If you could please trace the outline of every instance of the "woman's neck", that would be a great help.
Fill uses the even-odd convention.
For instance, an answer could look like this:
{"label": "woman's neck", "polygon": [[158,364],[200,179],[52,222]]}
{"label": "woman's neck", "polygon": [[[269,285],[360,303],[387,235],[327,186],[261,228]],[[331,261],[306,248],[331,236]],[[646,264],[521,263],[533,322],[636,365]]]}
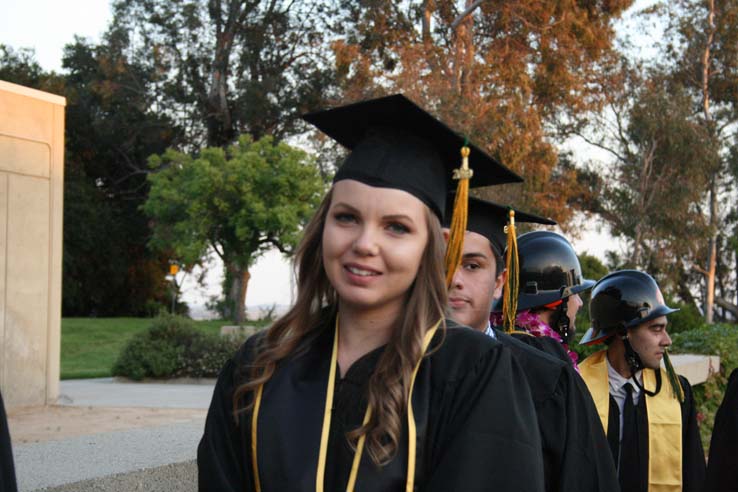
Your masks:
{"label": "woman's neck", "polygon": [[371,351],[386,344],[390,340],[395,323],[399,314],[399,310],[368,311],[364,309],[359,309],[339,302],[339,332],[338,361],[341,378],[343,377],[354,362]]}

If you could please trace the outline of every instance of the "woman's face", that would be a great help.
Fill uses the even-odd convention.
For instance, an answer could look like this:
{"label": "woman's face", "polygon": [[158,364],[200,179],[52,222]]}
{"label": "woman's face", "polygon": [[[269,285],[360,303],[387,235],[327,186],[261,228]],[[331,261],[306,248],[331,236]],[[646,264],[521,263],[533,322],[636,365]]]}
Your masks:
{"label": "woman's face", "polygon": [[406,293],[415,279],[423,253],[428,241],[428,227],[425,214],[426,207],[419,199],[408,193],[397,189],[372,187],[354,180],[342,180],[333,185],[332,198],[326,219],[322,240],[323,260],[327,276],[343,304],[359,310],[399,311],[402,306]]}

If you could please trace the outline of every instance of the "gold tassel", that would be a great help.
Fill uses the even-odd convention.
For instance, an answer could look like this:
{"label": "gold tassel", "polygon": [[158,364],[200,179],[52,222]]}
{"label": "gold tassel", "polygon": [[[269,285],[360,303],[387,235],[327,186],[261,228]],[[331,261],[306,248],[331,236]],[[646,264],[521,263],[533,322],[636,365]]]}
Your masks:
{"label": "gold tassel", "polygon": [[684,395],[682,387],[680,382],[671,363],[670,358],[668,354],[668,350],[664,350],[664,363],[667,374],[672,390],[672,394],[677,398],[680,403],[684,403]]}
{"label": "gold tassel", "polygon": [[473,170],[469,169],[468,162],[470,151],[469,147],[464,145],[461,150],[462,161],[460,169],[454,169],[453,178],[459,181],[456,192],[452,216],[449,228],[449,236],[445,255],[446,277],[446,282],[447,288],[450,288],[455,273],[462,261],[464,237],[466,229],[468,214],[468,203],[469,181],[473,175]]}
{"label": "gold tassel", "polygon": [[503,293],[503,324],[505,331],[509,333],[515,330],[519,283],[519,269],[517,245],[517,241],[515,227],[514,210],[509,209],[509,222],[505,229],[507,236],[507,253],[506,262],[507,278]]}

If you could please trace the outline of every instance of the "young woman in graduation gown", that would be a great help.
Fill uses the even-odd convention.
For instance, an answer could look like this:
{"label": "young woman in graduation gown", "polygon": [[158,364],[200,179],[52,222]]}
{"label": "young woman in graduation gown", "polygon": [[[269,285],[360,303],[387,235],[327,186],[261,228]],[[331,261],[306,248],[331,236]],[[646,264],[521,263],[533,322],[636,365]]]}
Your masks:
{"label": "young woman in graduation gown", "polygon": [[199,487],[201,491],[420,491],[543,490],[542,458],[534,408],[523,373],[507,349],[485,335],[445,320],[446,295],[440,218],[450,180],[446,177],[448,159],[438,145],[462,147],[460,139],[401,95],[313,114],[306,119],[352,150],[312,221],[307,226],[296,256],[297,299],[293,308],[264,333],[251,338],[221,371],[198,450]]}

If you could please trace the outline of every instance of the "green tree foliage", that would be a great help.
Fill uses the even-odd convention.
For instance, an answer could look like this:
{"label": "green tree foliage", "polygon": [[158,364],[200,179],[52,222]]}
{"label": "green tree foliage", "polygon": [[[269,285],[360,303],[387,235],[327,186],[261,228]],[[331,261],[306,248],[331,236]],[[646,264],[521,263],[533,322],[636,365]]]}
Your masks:
{"label": "green tree foliage", "polygon": [[155,101],[147,90],[155,83],[155,78],[142,67],[131,63],[125,53],[128,46],[110,35],[105,42],[95,46],[79,39],[66,47],[63,63],[67,73],[67,108],[64,271],[64,315],[84,315],[95,313],[102,315],[147,314],[152,301],[168,304],[165,277],[167,255],[146,249],[150,234],[147,217],[139,209],[148,192],[146,159],[150,154],[159,153],[177,142],[178,131],[169,118],[155,110]]}
{"label": "green tree foliage", "polygon": [[648,62],[646,69],[625,61],[608,65],[602,81],[608,111],[594,115],[585,140],[612,152],[615,161],[614,172],[609,173],[598,167],[579,175],[591,191],[582,202],[605,219],[615,234],[627,240],[630,249],[624,257],[613,259],[614,266],[639,267],[657,275],[666,290],[686,303],[700,308],[708,324],[717,315],[723,319],[738,318],[734,277],[738,264],[735,239],[738,197],[733,174],[738,110],[737,78],[738,2],[730,0],[680,0],[657,3],[645,12],[647,20],[659,15],[667,27],[658,56]]}
{"label": "green tree foliage", "polygon": [[157,102],[161,110],[175,116],[186,132],[186,141],[190,149],[198,149],[203,146],[222,147],[234,142],[239,135],[248,133],[258,140],[267,134],[279,139],[294,133],[297,117],[308,109],[318,106],[331,79],[330,65],[325,58],[323,20],[327,2],[316,0],[293,1],[223,0],[116,0],[113,4],[113,19],[111,31],[131,41],[131,58],[161,76],[156,87]]}
{"label": "green tree foliage", "polygon": [[692,99],[684,87],[672,81],[667,74],[651,73],[645,78],[629,67],[623,65],[622,70],[626,75],[617,91],[609,95],[608,112],[593,119],[595,130],[587,134],[580,133],[587,141],[610,152],[613,162],[606,168],[596,164],[579,174],[590,189],[584,204],[589,210],[599,215],[608,225],[612,234],[627,243],[627,252],[622,258],[613,258],[613,268],[639,268],[658,276],[662,287],[690,303],[694,302],[691,292],[691,266],[703,249],[699,241],[684,241],[685,233],[697,238],[706,234],[707,226],[700,212],[704,189],[709,178],[704,161],[717,158],[717,146],[693,115]]}
{"label": "green tree foliage", "polygon": [[608,268],[604,265],[600,259],[585,252],[586,253],[578,254],[578,257],[582,270],[583,277],[590,280],[597,281],[609,273]]}
{"label": "green tree foliage", "polygon": [[0,43],[0,79],[9,82],[29,87],[59,95],[64,95],[65,87],[65,81],[63,76],[52,72],[45,72],[35,59],[35,51],[25,48],[15,50],[11,47]]}
{"label": "green tree foliage", "polygon": [[703,163],[708,179],[701,184],[702,204],[698,211],[707,227],[705,233],[694,238],[700,250],[692,258],[692,272],[698,276],[691,283],[702,287],[699,294],[705,319],[710,324],[714,315],[720,316],[720,311],[714,308],[717,303],[724,311],[732,306],[734,320],[738,315],[738,310],[734,303],[737,290],[733,279],[737,265],[734,244],[736,208],[738,195],[731,172],[733,151],[736,144],[736,123],[738,119],[738,93],[735,82],[738,77],[738,2],[731,0],[679,0],[659,4],[654,13],[664,15],[668,26],[664,48],[663,66],[673,80],[687,89],[692,101],[692,117],[706,135],[704,146],[709,149]]}
{"label": "green tree foliage", "polygon": [[713,324],[678,333],[672,336],[673,345],[671,350],[675,353],[681,353],[715,355],[720,356],[720,368],[713,368],[714,372],[705,383],[694,386],[694,397],[698,413],[697,417],[704,448],[708,450],[713,427],[715,414],[723,398],[727,385],[728,377],[733,370],[738,367],[738,354],[735,349],[738,344],[738,331],[734,325],[722,324]]}
{"label": "green tree foliage", "polygon": [[249,136],[242,136],[237,144],[226,148],[206,148],[195,158],[183,153],[171,150],[150,159],[150,167],[158,171],[149,175],[151,189],[144,209],[153,221],[154,234],[151,242],[154,247],[173,251],[185,265],[193,265],[211,250],[221,258],[233,281],[229,293],[233,316],[238,323],[242,321],[250,268],[262,253],[273,247],[285,254],[291,254],[302,226],[312,214],[324,191],[324,184],[312,160],[303,152],[268,136],[254,142]]}
{"label": "green tree foliage", "polygon": [[[608,268],[596,257],[585,252],[577,255],[582,269],[582,274],[585,279],[596,281],[600,279],[609,273]],[[578,334],[577,339],[581,337],[590,326],[589,310],[588,310],[590,298],[590,291],[586,291],[580,294],[583,304],[577,314],[575,326]],[[595,350],[584,352],[581,347],[575,347],[575,350],[580,353],[580,357],[585,357]]]}
{"label": "green tree foliage", "polygon": [[571,217],[570,198],[576,194],[573,169],[558,166],[557,151],[548,139],[551,123],[558,117],[578,118],[599,99],[590,82],[597,76],[602,62],[612,56],[613,21],[631,4],[630,0],[599,2],[499,2],[435,0],[400,2],[389,0],[372,0],[360,2],[341,2],[342,14],[334,23],[334,31],[341,35],[333,44],[339,81],[345,100],[355,100],[371,95],[402,91],[431,110],[485,148],[499,157],[501,161],[525,177],[523,189],[496,189],[485,196],[500,201],[511,201],[554,218],[565,227]]}
{"label": "green tree foliage", "polygon": [[14,51],[0,46],[0,79],[66,96],[64,236],[63,241],[63,315],[148,315],[153,302],[166,303],[166,286],[163,278],[166,271],[166,259],[159,253],[153,254],[146,247],[150,233],[145,215],[139,209],[148,191],[146,159],[150,154],[162,152],[177,141],[178,132],[166,116],[154,113],[155,102],[145,90],[155,82],[152,74],[129,62],[125,54],[127,47],[119,38],[108,36],[104,43],[94,46],[80,39],[66,47],[63,62],[66,74],[45,73],[29,50]]}

